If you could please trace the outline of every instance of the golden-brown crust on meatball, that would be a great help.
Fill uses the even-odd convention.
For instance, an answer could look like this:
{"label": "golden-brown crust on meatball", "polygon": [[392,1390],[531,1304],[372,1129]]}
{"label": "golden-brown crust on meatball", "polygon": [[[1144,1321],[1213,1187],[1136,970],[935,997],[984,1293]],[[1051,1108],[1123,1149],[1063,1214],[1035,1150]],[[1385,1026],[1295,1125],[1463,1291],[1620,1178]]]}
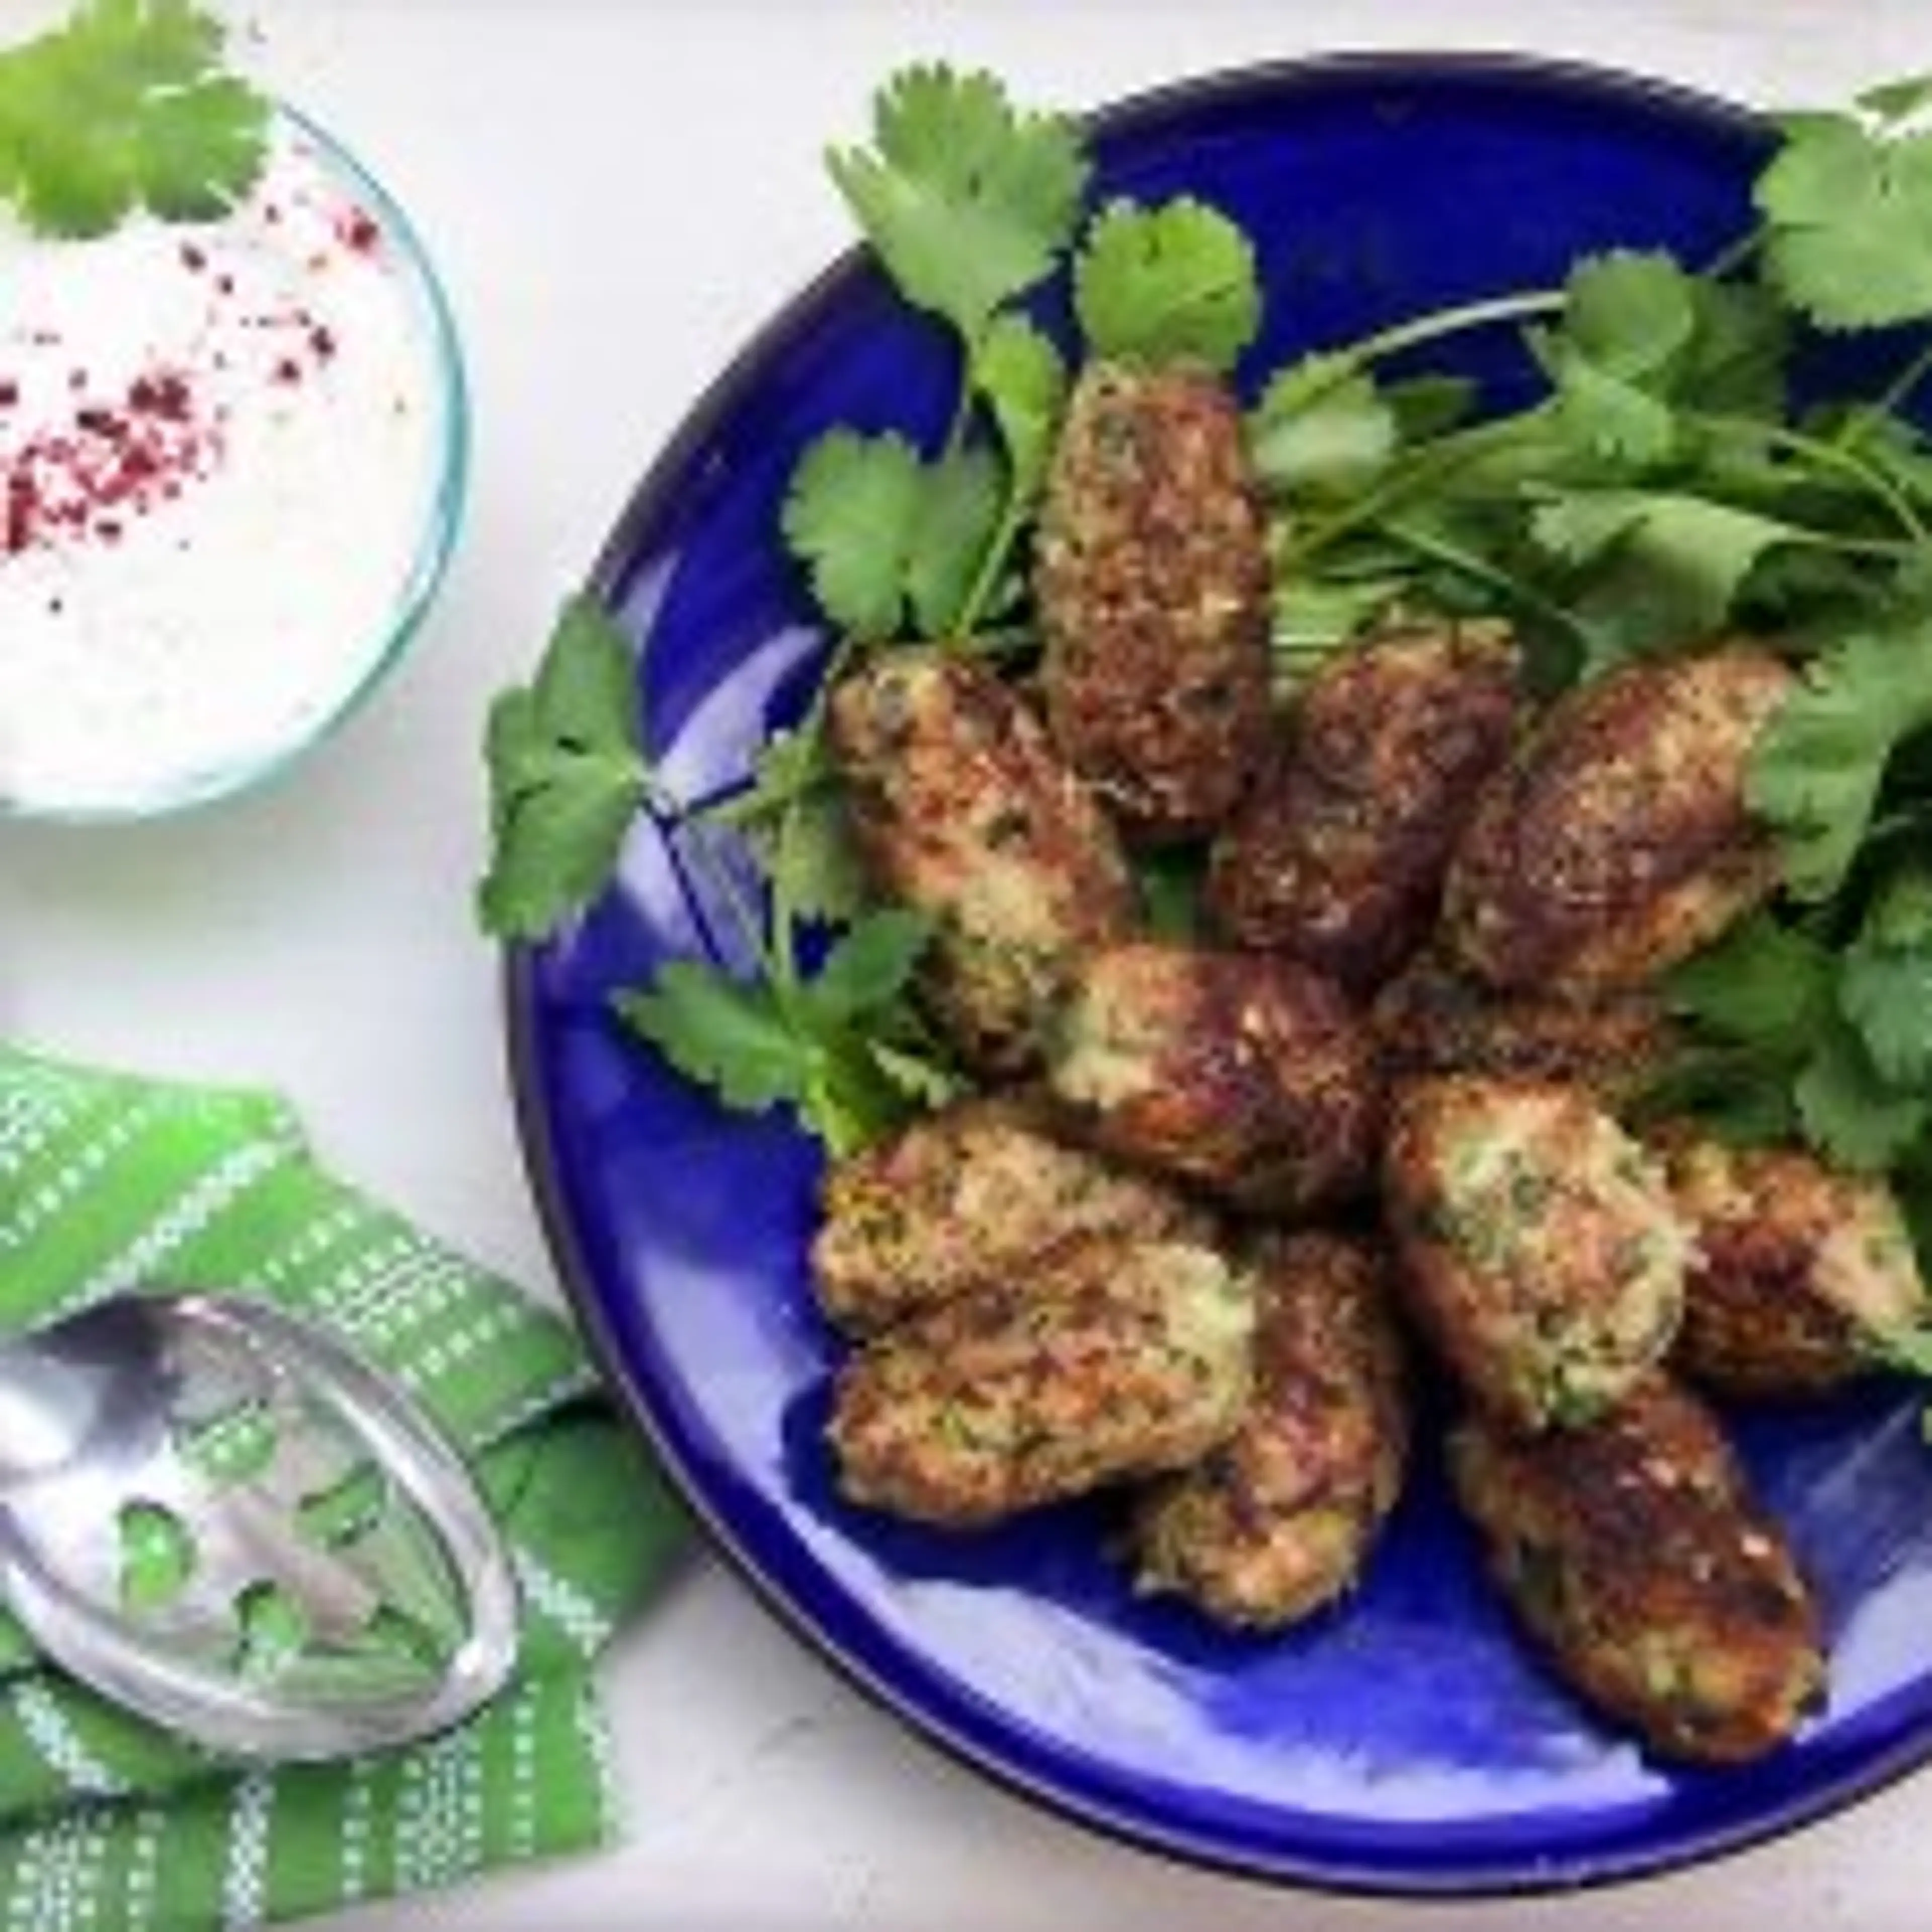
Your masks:
{"label": "golden-brown crust on meatball", "polygon": [[1239,1627],[1278,1628],[1310,1614],[1352,1588],[1400,1490],[1409,1438],[1401,1354],[1381,1258],[1364,1244],[1334,1235],[1263,1236],[1250,1253],[1258,1296],[1253,1392],[1240,1430],[1196,1468],[1160,1481],[1139,1500],[1132,1526],[1140,1587],[1181,1593],[1216,1619]]}
{"label": "golden-brown crust on meatball", "polygon": [[1927,1316],[1926,1297],[1909,1231],[1891,1190],[1881,1179],[1838,1173],[1798,1149],[1733,1148],[1680,1130],[1660,1137],[1674,1198],[1694,1243],[1682,1324],[1672,1351],[1676,1367],[1718,1394],[1746,1398],[1794,1398],[1825,1394],[1873,1370],[1884,1340],[1916,1328]]}
{"label": "golden-brown crust on meatball", "polygon": [[1582,1090],[1551,1084],[1458,1077],[1420,1083],[1399,1091],[1384,1156],[1384,1204],[1406,1306],[1474,1402],[1513,1428],[1528,1431],[1587,1422],[1615,1404],[1666,1352],[1681,1317],[1687,1244],[1658,1164]]}
{"label": "golden-brown crust on meatball", "polygon": [[1077,382],[1049,475],[1038,532],[1035,585],[1045,650],[1042,678],[1048,718],[1061,750],[1136,836],[1162,838],[1199,834],[1220,824],[1245,789],[1264,751],[1269,723],[1268,566],[1264,519],[1246,455],[1238,406],[1226,386],[1209,372],[1183,366],[1153,370],[1105,363],[1090,365]]}
{"label": "golden-brown crust on meatball", "polygon": [[1250,1279],[1215,1247],[1200,1241],[1106,1235],[1075,1238],[1028,1264],[1023,1279],[976,1289],[904,1321],[848,1359],[836,1378],[830,1436],[844,1492],[854,1502],[918,1520],[962,1527],[983,1524],[1121,1480],[1154,1474],[1194,1462],[1238,1426],[1250,1389],[1253,1295]]}
{"label": "golden-brown crust on meatball", "polygon": [[893,900],[933,915],[939,924],[921,982],[936,1013],[964,1055],[987,1072],[1016,1071],[1034,1058],[1042,1027],[1084,952],[1128,932],[1136,914],[1133,890],[1114,829],[1094,800],[1056,752],[1040,718],[987,667],[934,650],[895,652],[844,680],[832,694],[828,718],[829,742],[848,782],[855,841],[873,881]]}
{"label": "golden-brown crust on meatball", "polygon": [[850,1334],[868,1334],[980,1283],[1011,1280],[1029,1261],[1073,1234],[1130,1234],[1150,1238],[1179,1232],[1198,1222],[1198,1212],[1159,1182],[1053,1135],[1043,1106],[1020,1096],[972,1096],[914,1121],[884,1141],[826,1167],[819,1192],[823,1218],[811,1249],[811,1273],[826,1316]]}
{"label": "golden-brown crust on meatball", "polygon": [[1504,988],[1625,986],[1642,982],[1696,950],[1769,894],[1778,878],[1774,845],[1748,811],[1744,788],[1751,751],[1794,685],[1792,672],[1768,650],[1740,644],[1698,656],[1630,666],[1582,688],[1557,706],[1516,759],[1486,786],[1452,865],[1445,901],[1448,931],[1459,958],[1490,984]]}
{"label": "golden-brown crust on meatball", "polygon": [[1046,1078],[1081,1136],[1106,1150],[1252,1211],[1300,1215],[1354,1196],[1370,1181],[1382,1112],[1381,1091],[1367,1034],[1337,988],[1292,961],[1144,941],[1113,947],[1090,958],[1057,1026]]}
{"label": "golden-brown crust on meatball", "polygon": [[1241,946],[1285,951],[1354,989],[1378,984],[1424,941],[1434,922],[1448,861],[1481,782],[1502,764],[1511,747],[1517,712],[1517,656],[1508,637],[1494,626],[1442,625],[1376,638],[1324,665],[1300,695],[1280,754],[1215,842],[1205,899],[1216,929]]}
{"label": "golden-brown crust on meatball", "polygon": [[1486,1534],[1490,1568],[1516,1613],[1568,1682],[1607,1715],[1636,1730],[1658,1754],[1712,1765],[1748,1762],[1785,1742],[1822,1693],[1825,1670],[1820,1618],[1811,1595],[1774,1520],[1754,1501],[1718,1426],[1694,1398],[1660,1372],[1646,1379],[1610,1414],[1586,1429],[1517,1438],[1478,1420],[1464,1424],[1450,1441],[1450,1469],[1461,1503]]}

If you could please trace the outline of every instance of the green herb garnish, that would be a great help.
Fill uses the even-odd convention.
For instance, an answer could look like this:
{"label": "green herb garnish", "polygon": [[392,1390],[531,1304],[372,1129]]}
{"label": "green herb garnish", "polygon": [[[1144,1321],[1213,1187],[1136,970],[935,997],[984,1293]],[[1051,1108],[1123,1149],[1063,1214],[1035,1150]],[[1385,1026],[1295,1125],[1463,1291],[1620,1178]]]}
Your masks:
{"label": "green herb garnish", "polygon": [[262,94],[221,67],[225,32],[218,20],[184,0],[85,0],[64,25],[0,54],[0,191],[35,233],[77,239],[107,232],[139,208],[170,222],[212,220],[230,211],[253,187],[264,161],[270,107]]}

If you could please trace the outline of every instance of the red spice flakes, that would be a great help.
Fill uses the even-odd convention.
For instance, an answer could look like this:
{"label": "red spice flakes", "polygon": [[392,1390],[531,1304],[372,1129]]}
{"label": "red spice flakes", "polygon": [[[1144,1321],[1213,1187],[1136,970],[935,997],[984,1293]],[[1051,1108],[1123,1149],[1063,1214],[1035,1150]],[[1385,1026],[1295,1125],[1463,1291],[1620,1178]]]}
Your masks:
{"label": "red spice flakes", "polygon": [[378,224],[366,211],[357,207],[346,210],[337,224],[338,236],[344,246],[357,253],[367,254],[374,252],[381,241],[381,232]]}
{"label": "red spice flakes", "polygon": [[10,379],[0,379],[0,408],[11,408],[17,404],[20,396],[17,382]]}
{"label": "red spice flakes", "polygon": [[185,421],[190,409],[188,383],[182,376],[169,371],[138,377],[130,386],[128,395],[128,407],[139,412],[178,422]]}
{"label": "red spice flakes", "polygon": [[41,546],[89,540],[117,543],[124,536],[127,521],[178,495],[184,482],[205,475],[219,459],[222,441],[218,425],[203,421],[188,380],[178,372],[162,370],[136,378],[118,402],[91,400],[63,422],[49,427],[0,458],[4,466],[4,517],[0,518],[0,548],[11,556]]}

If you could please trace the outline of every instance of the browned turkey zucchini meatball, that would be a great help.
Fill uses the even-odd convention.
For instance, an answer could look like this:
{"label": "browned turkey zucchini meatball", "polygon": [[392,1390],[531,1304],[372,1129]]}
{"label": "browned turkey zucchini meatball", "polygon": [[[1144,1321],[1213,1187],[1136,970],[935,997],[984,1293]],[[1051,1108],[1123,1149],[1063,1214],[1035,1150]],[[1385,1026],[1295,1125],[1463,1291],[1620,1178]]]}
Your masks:
{"label": "browned turkey zucchini meatball", "polygon": [[1602,988],[1637,984],[1689,956],[1769,894],[1778,879],[1773,844],[1748,810],[1744,784],[1751,752],[1793,686],[1792,674],[1769,652],[1742,644],[1699,657],[1634,666],[1586,686],[1559,704],[1520,756],[1488,786],[1459,848],[1446,895],[1450,933],[1460,959],[1490,984],[1503,988]]}
{"label": "browned turkey zucchini meatball", "polygon": [[1498,994],[1431,954],[1424,954],[1380,990],[1371,1011],[1371,1022],[1384,1074],[1393,1082],[1460,1073],[1570,1083],[1588,1088],[1612,1106],[1644,1088],[1660,1070],[1678,1044],[1676,1030],[1660,998],[1643,988],[1606,992],[1587,1004],[1529,993]]}
{"label": "browned turkey zucchini meatball", "polygon": [[1012,1071],[1032,1058],[1040,1028],[1084,951],[1125,934],[1136,916],[1132,889],[1114,830],[1093,798],[1054,751],[1040,720],[1007,685],[984,666],[932,650],[892,652],[839,685],[830,702],[829,741],[849,783],[856,842],[874,883],[893,900],[935,916],[938,924],[924,985],[936,1012],[967,1058],[987,1071]]}
{"label": "browned turkey zucchini meatball", "polygon": [[1220,824],[1245,789],[1264,751],[1269,724],[1269,569],[1264,520],[1245,452],[1239,407],[1225,385],[1204,370],[1094,364],[1077,382],[1050,473],[1037,536],[1036,595],[1045,648],[1042,679],[1048,718],[1061,750],[1135,833],[1152,838],[1198,835]]}
{"label": "browned turkey zucchini meatball", "polygon": [[1927,1318],[1926,1294],[1909,1232],[1892,1192],[1882,1180],[1834,1172],[1799,1150],[1735,1148],[1685,1133],[1672,1133],[1662,1143],[1673,1197],[1694,1243],[1682,1324],[1674,1349],[1676,1366],[1716,1393],[1742,1397],[1796,1397],[1826,1393],[1872,1370],[1886,1340],[1918,1327]]}
{"label": "browned turkey zucchini meatball", "polygon": [[844,1492],[851,1501],[927,1522],[961,1526],[985,1524],[1124,1478],[1148,1475],[1186,1465],[1207,1453],[1240,1425],[1250,1385],[1253,1296],[1250,1280],[1212,1245],[1184,1239],[1148,1240],[1115,1235],[1077,1238],[1028,1264],[1024,1280],[977,1289],[902,1322],[850,1358],[838,1376],[830,1435]]}
{"label": "browned turkey zucchini meatball", "polygon": [[1252,1211],[1300,1214],[1358,1193],[1370,1181],[1382,1112],[1372,1049],[1364,1029],[1333,984],[1292,962],[1265,956],[1208,952],[1149,940],[1113,947],[1089,959],[1055,1028],[1047,1082],[1081,1136],[1104,1150]]}
{"label": "browned turkey zucchini meatball", "polygon": [[1587,1428],[1525,1439],[1479,1420],[1466,1422],[1450,1440],[1450,1466],[1458,1496],[1486,1538],[1490,1568],[1520,1618],[1573,1688],[1662,1756],[1715,1765],[1760,1756],[1787,1738],[1822,1694],[1825,1668],[1820,1619],[1810,1594],[1775,1522],[1754,1501],[1718,1426],[1695,1399],[1660,1373],[1647,1379],[1612,1414]]}
{"label": "browned turkey zucchini meatball", "polygon": [[1311,680],[1294,711],[1280,753],[1214,844],[1207,892],[1208,910],[1218,931],[1242,946],[1284,951],[1354,988],[1378,985],[1421,944],[1434,923],[1448,862],[1481,782],[1502,763],[1510,748],[1517,705],[1516,651],[1497,628],[1448,626],[1390,634],[1335,658]]}
{"label": "browned turkey zucchini meatball", "polygon": [[1215,1618],[1238,1627],[1278,1628],[1306,1616],[1352,1586],[1400,1489],[1408,1439],[1400,1348],[1378,1258],[1362,1244],[1327,1234],[1263,1237],[1252,1256],[1258,1300],[1254,1389],[1240,1431],[1196,1468],[1154,1485],[1136,1509],[1132,1532],[1142,1586],[1182,1593]]}
{"label": "browned turkey zucchini meatball", "polygon": [[1423,1082],[1400,1094],[1384,1156],[1385,1203],[1407,1305],[1477,1404],[1510,1426],[1529,1431],[1587,1422],[1617,1402],[1668,1349],[1681,1318],[1688,1245],[1658,1164],[1581,1089],[1466,1077]]}
{"label": "browned turkey zucchini meatball", "polygon": [[886,1140],[828,1167],[820,1191],[823,1219],[812,1249],[812,1275],[826,1316],[851,1334],[868,1333],[980,1282],[1012,1280],[1030,1260],[1070,1235],[1110,1232],[1156,1238],[1190,1226],[1198,1214],[1162,1184],[1051,1135],[1040,1106],[1017,1098],[972,1097],[916,1120]]}

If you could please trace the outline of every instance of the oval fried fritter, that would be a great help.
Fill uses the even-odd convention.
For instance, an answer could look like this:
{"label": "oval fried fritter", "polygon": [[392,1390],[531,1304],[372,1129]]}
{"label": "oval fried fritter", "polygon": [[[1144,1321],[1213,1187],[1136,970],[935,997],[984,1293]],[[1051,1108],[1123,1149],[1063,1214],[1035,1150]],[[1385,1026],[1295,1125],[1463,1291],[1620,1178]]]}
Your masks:
{"label": "oval fried fritter", "polygon": [[1768,896],[1778,880],[1774,845],[1748,811],[1744,784],[1750,754],[1764,728],[1793,688],[1792,673],[1766,650],[1738,644],[1705,656],[1632,666],[1583,687],[1558,705],[1517,758],[1486,787],[1452,864],[1445,901],[1449,935],[1459,958],[1489,983],[1502,988],[1604,988],[1637,984],[1689,956]]}
{"label": "oval fried fritter", "polygon": [[1402,1291],[1419,1323],[1479,1406],[1513,1427],[1529,1431],[1587,1422],[1614,1404],[1665,1354],[1681,1319],[1688,1246],[1658,1164],[1580,1088],[1463,1077],[1424,1082],[1399,1093],[1384,1162],[1385,1209],[1398,1248]]}
{"label": "oval fried fritter", "polygon": [[1426,953],[1381,989],[1371,1010],[1371,1023],[1384,1073],[1392,1083],[1457,1073],[1555,1082],[1586,1087],[1612,1107],[1646,1087],[1677,1046],[1677,1030],[1660,999],[1646,988],[1606,992],[1588,1004],[1526,993],[1501,994]]}
{"label": "oval fried fritter", "polygon": [[849,784],[855,842],[874,882],[893,900],[934,916],[939,924],[921,982],[937,1016],[966,1058],[989,1072],[1020,1070],[1035,1056],[1040,1030],[1083,952],[1129,932],[1136,913],[1132,887],[1113,826],[1054,749],[1040,720],[1005,682],[984,666],[934,651],[898,651],[842,682],[830,700],[828,740]]}
{"label": "oval fried fritter", "polygon": [[1674,1199],[1695,1245],[1687,1281],[1684,1318],[1672,1352],[1678,1370],[1718,1394],[1740,1397],[1797,1397],[1826,1393],[1871,1370],[1883,1341],[1918,1327],[1928,1316],[1927,1297],[1909,1232],[1893,1194],[1882,1180],[1836,1172],[1800,1150],[1732,1148],[1691,1135],[1671,1133],[1661,1142]]}
{"label": "oval fried fritter", "polygon": [[1264,752],[1269,726],[1268,566],[1264,520],[1244,446],[1239,407],[1226,385],[1204,370],[1093,364],[1077,381],[1050,471],[1038,530],[1034,588],[1045,646],[1042,679],[1052,733],[1067,758],[1136,835],[1160,839],[1199,834],[1221,823],[1244,790]]}
{"label": "oval fried fritter", "polygon": [[1139,1501],[1132,1526],[1141,1588],[1180,1592],[1216,1619],[1238,1626],[1277,1628],[1310,1614],[1352,1587],[1400,1490],[1408,1439],[1400,1348],[1377,1257],[1363,1244],[1333,1235],[1264,1236],[1250,1255],[1258,1293],[1254,1390],[1240,1430],[1196,1468],[1160,1481]]}
{"label": "oval fried fritter", "polygon": [[867,1334],[979,1283],[1009,1280],[1034,1258],[1071,1235],[1112,1233],[1154,1238],[1189,1228],[1198,1214],[1159,1183],[1052,1136],[1039,1106],[1009,1097],[972,1097],[914,1121],[890,1138],[827,1167],[820,1192],[823,1218],[811,1251],[812,1276],[826,1316],[850,1334]]}
{"label": "oval fried fritter", "polygon": [[1657,1754],[1712,1765],[1747,1762],[1783,1743],[1822,1694],[1825,1666],[1819,1613],[1777,1524],[1753,1499],[1718,1424],[1694,1398],[1660,1373],[1645,1380],[1614,1412],[1588,1428],[1523,1439],[1473,1419],[1451,1437],[1450,1466],[1457,1496],[1486,1538],[1490,1568],[1516,1613],[1568,1683],[1604,1713],[1636,1730]]}
{"label": "oval fried fritter", "polygon": [[917,1520],[957,1527],[984,1524],[1114,1481],[1180,1467],[1205,1454],[1238,1426],[1250,1388],[1252,1284],[1216,1248],[1199,1240],[1081,1236],[1028,1263],[1024,1281],[977,1289],[903,1322],[848,1360],[838,1376],[830,1434],[844,1492],[851,1501]]}
{"label": "oval fried fritter", "polygon": [[1357,1193],[1370,1178],[1382,1114],[1380,1090],[1366,1032],[1330,982],[1291,962],[1266,956],[1208,952],[1150,940],[1114,946],[1091,957],[1060,1016],[1049,1056],[1047,1082],[1082,1136],[1104,1150],[1253,1211],[1303,1214]]}
{"label": "oval fried fritter", "polygon": [[1434,922],[1449,859],[1481,782],[1502,764],[1511,746],[1517,708],[1517,658],[1512,641],[1496,628],[1446,625],[1378,638],[1334,659],[1315,675],[1297,704],[1281,753],[1215,842],[1205,902],[1216,929],[1241,946],[1286,952],[1353,988],[1370,988],[1388,977],[1424,940]]}

